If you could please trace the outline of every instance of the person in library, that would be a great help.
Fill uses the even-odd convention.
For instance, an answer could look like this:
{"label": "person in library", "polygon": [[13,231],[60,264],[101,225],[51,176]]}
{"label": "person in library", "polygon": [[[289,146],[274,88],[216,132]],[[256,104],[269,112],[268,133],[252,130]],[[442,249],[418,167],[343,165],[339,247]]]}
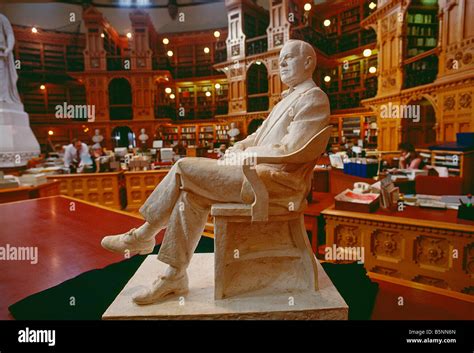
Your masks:
{"label": "person in library", "polygon": [[399,145],[400,154],[399,163],[399,169],[423,169],[424,167],[423,160],[416,151],[414,147],[411,143],[405,142]]}
{"label": "person in library", "polygon": [[83,142],[80,139],[74,138],[69,145],[64,148],[64,166],[70,169],[73,174],[83,169],[86,164],[90,164],[91,159],[88,146]]}

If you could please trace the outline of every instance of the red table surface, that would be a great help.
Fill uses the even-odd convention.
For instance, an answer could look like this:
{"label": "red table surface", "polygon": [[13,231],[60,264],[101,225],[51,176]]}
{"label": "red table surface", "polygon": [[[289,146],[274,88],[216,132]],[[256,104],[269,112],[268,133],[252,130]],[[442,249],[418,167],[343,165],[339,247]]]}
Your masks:
{"label": "red table surface", "polygon": [[[0,246],[4,248],[7,244],[17,247],[38,247],[38,264],[32,264],[28,261],[0,260],[0,319],[12,319],[8,311],[8,306],[27,296],[49,288],[89,270],[103,267],[115,262],[123,260],[123,256],[106,251],[101,247],[100,242],[104,235],[121,233],[144,223],[139,217],[109,210],[59,196],[0,204]],[[70,207],[73,201],[75,210]]]}

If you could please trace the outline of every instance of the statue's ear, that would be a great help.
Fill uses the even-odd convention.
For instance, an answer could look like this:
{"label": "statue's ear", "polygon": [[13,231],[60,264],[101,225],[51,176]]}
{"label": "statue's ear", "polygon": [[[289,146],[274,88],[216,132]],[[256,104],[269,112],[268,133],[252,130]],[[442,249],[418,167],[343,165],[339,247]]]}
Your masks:
{"label": "statue's ear", "polygon": [[306,71],[307,70],[311,67],[311,66],[313,62],[313,58],[311,56],[307,56],[305,62],[304,66]]}

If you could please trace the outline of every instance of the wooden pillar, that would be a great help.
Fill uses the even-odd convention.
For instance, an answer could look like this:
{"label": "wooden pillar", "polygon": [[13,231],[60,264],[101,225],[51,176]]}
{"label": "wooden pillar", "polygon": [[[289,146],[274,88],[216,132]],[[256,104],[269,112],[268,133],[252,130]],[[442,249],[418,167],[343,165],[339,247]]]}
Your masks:
{"label": "wooden pillar", "polygon": [[132,26],[132,37],[130,42],[131,46],[131,66],[132,70],[152,70],[152,51],[150,47],[150,31],[155,31],[148,14],[140,10],[136,10],[130,14],[130,18]]}
{"label": "wooden pillar", "polygon": [[243,112],[247,110],[246,97],[246,81],[245,58],[245,35],[243,31],[243,0],[225,0],[228,13],[228,36],[226,41],[227,47],[227,54],[228,60],[232,62],[228,68],[227,66],[229,85],[229,114]]}
{"label": "wooden pillar", "polygon": [[[289,0],[269,0],[269,26],[267,29],[268,50],[280,49],[290,38],[290,29],[291,25],[288,19]],[[276,52],[275,55],[267,59],[268,65],[267,65],[269,81],[269,109],[271,109],[278,103],[281,98],[281,92],[286,89],[285,85],[281,82],[279,72],[279,52]]]}
{"label": "wooden pillar", "polygon": [[109,25],[105,20],[102,14],[95,8],[90,6],[83,13],[84,24],[86,28],[86,48],[84,51],[84,63],[85,61],[84,74],[80,76],[84,83],[86,91],[86,101],[88,105],[95,106],[96,121],[100,121],[109,120],[108,99],[108,81],[105,73],[107,69],[107,54],[104,48],[103,34]]}
{"label": "wooden pillar", "polygon": [[142,11],[137,10],[130,14],[130,18],[132,25],[132,38],[130,42],[131,46],[131,69],[132,73],[131,78],[132,94],[133,100],[132,104],[134,120],[149,120],[154,119],[154,112],[156,89],[156,85],[154,81],[154,75],[151,73],[152,69],[152,51],[150,47],[150,36],[157,34],[151,22],[148,14]]}
{"label": "wooden pillar", "polygon": [[103,43],[102,33],[104,33],[106,24],[102,14],[94,7],[91,6],[84,10],[83,17],[84,23],[86,30],[86,47],[84,51],[85,67],[85,71],[94,70],[98,71],[101,70],[103,71],[107,69],[106,54]]}

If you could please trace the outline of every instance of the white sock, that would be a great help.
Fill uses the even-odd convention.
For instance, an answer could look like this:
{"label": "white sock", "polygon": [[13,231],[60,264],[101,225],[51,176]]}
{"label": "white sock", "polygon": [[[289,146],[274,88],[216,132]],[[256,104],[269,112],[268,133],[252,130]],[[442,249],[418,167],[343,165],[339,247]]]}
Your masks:
{"label": "white sock", "polygon": [[135,234],[137,238],[141,240],[146,240],[151,239],[162,229],[158,226],[154,226],[147,222],[146,222],[141,226],[135,230]]}

